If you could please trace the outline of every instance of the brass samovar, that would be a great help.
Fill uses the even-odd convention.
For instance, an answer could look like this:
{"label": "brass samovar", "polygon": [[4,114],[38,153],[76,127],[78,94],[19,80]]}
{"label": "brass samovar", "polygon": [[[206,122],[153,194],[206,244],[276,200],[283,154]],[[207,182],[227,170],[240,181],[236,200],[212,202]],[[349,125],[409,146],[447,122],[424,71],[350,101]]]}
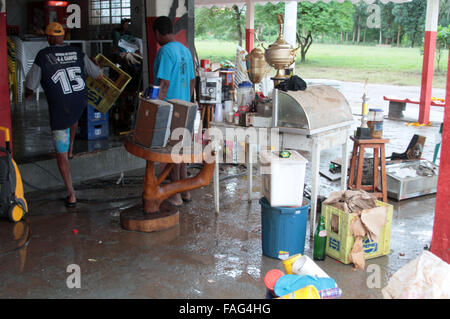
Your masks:
{"label": "brass samovar", "polygon": [[266,49],[262,43],[262,45],[265,50],[265,59],[269,65],[277,70],[276,76],[271,79],[276,80],[282,80],[288,78],[285,74],[285,69],[295,62],[296,57],[296,53],[300,46],[294,49],[290,44],[285,41],[283,35],[284,25],[284,21],[282,15],[278,13],[277,18],[277,22],[280,27],[279,35],[276,41],[267,48]]}
{"label": "brass samovar", "polygon": [[246,63],[247,69],[246,71],[241,69],[241,70],[248,75],[250,81],[254,84],[260,83],[270,70],[264,56],[265,54],[261,48],[257,47],[252,50],[245,58],[242,57],[246,51],[240,51],[241,60]]}

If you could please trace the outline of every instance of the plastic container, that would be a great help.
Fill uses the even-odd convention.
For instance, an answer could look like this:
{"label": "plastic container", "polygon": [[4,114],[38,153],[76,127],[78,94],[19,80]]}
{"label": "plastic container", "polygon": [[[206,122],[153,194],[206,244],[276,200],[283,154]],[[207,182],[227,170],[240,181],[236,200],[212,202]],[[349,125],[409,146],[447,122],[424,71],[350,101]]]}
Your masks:
{"label": "plastic container", "polygon": [[382,138],[383,134],[383,121],[384,119],[383,110],[381,109],[370,108],[369,110],[367,124],[370,129],[370,133],[372,138]]}
{"label": "plastic container", "polygon": [[224,102],[224,114],[227,114],[233,111],[233,102],[229,100],[225,101]]}
{"label": "plastic container", "polygon": [[[325,223],[327,234],[326,254],[331,257],[340,261],[345,264],[349,264],[349,254],[353,248],[354,238],[351,233],[350,228],[352,218],[355,218],[351,215],[330,205],[323,204],[322,208],[322,212],[325,212]],[[366,235],[363,239],[363,246],[365,259],[373,258],[389,254],[390,252],[390,240],[393,212],[393,206],[389,204],[379,201],[377,201],[377,206],[388,206],[387,222],[381,229],[379,236],[378,243],[370,240]],[[331,220],[334,214],[338,220],[338,228],[333,230],[331,227]]]}
{"label": "plastic container", "polygon": [[337,286],[335,280],[332,278],[325,278],[315,277],[307,275],[285,275],[277,280],[276,285],[275,283],[274,291],[277,296],[284,296],[291,293],[303,288],[311,285],[315,287],[318,291],[335,288]]}
{"label": "plastic container", "polygon": [[240,115],[237,111],[235,114],[234,112],[234,124],[239,125],[239,121]]}
{"label": "plastic container", "polygon": [[310,200],[304,199],[303,206],[296,207],[274,207],[270,206],[266,198],[262,197],[259,201],[261,208],[262,236],[262,251],[265,256],[279,259],[280,254],[286,253],[290,256],[297,254],[303,254],[305,243],[307,219],[310,205]]}
{"label": "plastic container", "polygon": [[271,206],[302,206],[303,194],[305,172],[307,160],[296,151],[290,150],[291,156],[288,158],[283,158],[279,157],[279,152],[268,151],[260,151],[260,159],[262,178],[262,188],[263,194],[267,199]]}
{"label": "plastic container", "polygon": [[84,122],[82,121],[88,122],[107,121],[109,117],[108,116],[108,112],[104,113],[100,112],[90,105],[87,105],[87,106],[80,119],[80,122]]}
{"label": "plastic container", "polygon": [[296,254],[282,261],[282,263],[284,267],[287,274],[293,274],[292,269],[292,267],[294,263],[298,258],[302,256],[301,254]]}
{"label": "plastic container", "polygon": [[237,94],[237,101],[239,109],[241,110],[241,107],[245,106],[246,107],[246,111],[249,111],[251,107],[254,97],[254,91],[251,83],[247,81],[243,82],[238,85]]}
{"label": "plastic container", "polygon": [[88,122],[80,121],[77,130],[77,136],[82,139],[91,140],[95,140],[99,139],[108,138],[109,134],[109,123],[106,119],[105,121],[96,121],[92,122],[92,121]]}
{"label": "plastic container", "polygon": [[307,256],[300,256],[300,257],[296,259],[292,265],[291,270],[293,274],[302,275],[308,275],[318,277],[329,277],[312,259]]}
{"label": "plastic container", "polygon": [[313,285],[309,285],[305,287],[278,298],[276,299],[321,299],[318,291]]}
{"label": "plastic container", "polygon": [[274,288],[276,283],[278,279],[285,275],[281,270],[277,269],[272,269],[267,272],[264,278],[264,283],[267,289],[270,293],[273,297],[274,295]]}
{"label": "plastic container", "polygon": [[216,122],[223,122],[223,109],[222,104],[219,103],[215,105],[214,120]]}
{"label": "plastic container", "polygon": [[96,58],[96,59],[101,68],[109,68],[108,76],[105,75],[101,80],[96,80],[88,76],[86,80],[88,91],[88,104],[100,111],[100,112],[105,113],[110,109],[127,85],[131,80],[131,76],[122,70],[100,53]]}

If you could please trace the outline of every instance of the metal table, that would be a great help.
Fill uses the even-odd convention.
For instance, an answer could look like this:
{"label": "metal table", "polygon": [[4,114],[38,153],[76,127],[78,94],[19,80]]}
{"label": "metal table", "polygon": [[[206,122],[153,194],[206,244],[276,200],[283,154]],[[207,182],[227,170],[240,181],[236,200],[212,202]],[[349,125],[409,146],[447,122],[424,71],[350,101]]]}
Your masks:
{"label": "metal table", "polygon": [[[342,151],[341,190],[347,190],[347,179],[349,144],[349,137],[351,133],[351,126],[345,126],[332,131],[328,131],[309,136],[286,132],[280,132],[279,140],[279,144],[282,149],[291,149],[305,151],[309,152],[312,173],[311,192],[311,212],[315,212],[317,208],[317,199],[320,182],[319,170],[320,164],[320,152],[324,150],[341,146]],[[259,193],[253,193],[253,167],[250,160],[253,158],[253,150],[258,145],[254,145],[248,138],[237,135],[235,141],[239,143],[246,143],[246,151],[245,162],[247,165],[248,187],[248,196],[242,199],[250,201],[261,198]],[[219,173],[219,161],[217,157],[214,175],[214,186],[215,208],[216,212],[220,212]],[[220,130],[224,137],[227,128],[235,129],[237,128],[246,129],[244,127],[229,123],[221,123],[211,122],[211,127]],[[310,225],[315,225],[316,214],[310,214]],[[310,235],[313,236],[314,226],[310,227]],[[266,130],[268,128],[254,128],[258,130],[262,129]],[[261,144],[259,140],[256,144]]]}
{"label": "metal table", "polygon": [[[316,222],[317,198],[319,186],[320,151],[341,146],[342,151],[341,190],[347,190],[347,179],[349,144],[349,138],[354,120],[350,106],[344,96],[335,88],[324,85],[313,85],[302,91],[285,91],[274,90],[273,95],[272,127],[278,130],[279,137],[278,144],[281,149],[289,149],[307,151],[310,155],[311,170],[312,174],[311,207],[310,222],[310,233],[312,238]],[[244,142],[248,144],[245,163],[249,163],[249,158],[253,158],[252,150],[252,144],[260,144],[259,138],[264,135],[257,134],[257,138],[248,139],[244,134],[235,135],[239,142]],[[248,200],[255,199],[252,189],[252,165],[248,165]],[[219,211],[218,176],[218,161],[216,161],[216,171],[214,179],[216,195],[216,211]],[[212,122],[211,126],[219,129],[223,132],[228,128],[238,128],[233,124]],[[264,145],[271,145],[271,142],[264,141]],[[269,128],[255,128],[259,130]]]}

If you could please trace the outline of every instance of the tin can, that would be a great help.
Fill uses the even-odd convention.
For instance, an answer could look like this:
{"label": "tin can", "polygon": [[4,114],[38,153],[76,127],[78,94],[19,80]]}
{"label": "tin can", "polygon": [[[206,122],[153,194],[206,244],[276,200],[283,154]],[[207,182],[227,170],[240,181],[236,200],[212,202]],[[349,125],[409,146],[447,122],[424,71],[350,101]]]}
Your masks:
{"label": "tin can", "polygon": [[160,88],[159,86],[153,86],[152,89],[151,95],[150,99],[158,99]]}
{"label": "tin can", "polygon": [[232,112],[228,112],[227,115],[227,122],[229,123],[233,123],[233,121],[234,113]]}
{"label": "tin can", "polygon": [[152,85],[145,90],[143,96],[148,99],[152,99],[154,100],[158,99],[159,92],[161,87]]}

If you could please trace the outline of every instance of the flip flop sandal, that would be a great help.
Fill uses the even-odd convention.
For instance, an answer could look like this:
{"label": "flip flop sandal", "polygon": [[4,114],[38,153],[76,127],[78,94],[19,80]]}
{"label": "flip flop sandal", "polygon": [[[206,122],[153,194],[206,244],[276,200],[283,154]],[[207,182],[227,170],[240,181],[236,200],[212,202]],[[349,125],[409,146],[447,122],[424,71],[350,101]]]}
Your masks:
{"label": "flip flop sandal", "polygon": [[65,206],[69,208],[71,208],[76,207],[77,201],[73,202],[69,202],[69,197],[66,197],[65,202]]}

